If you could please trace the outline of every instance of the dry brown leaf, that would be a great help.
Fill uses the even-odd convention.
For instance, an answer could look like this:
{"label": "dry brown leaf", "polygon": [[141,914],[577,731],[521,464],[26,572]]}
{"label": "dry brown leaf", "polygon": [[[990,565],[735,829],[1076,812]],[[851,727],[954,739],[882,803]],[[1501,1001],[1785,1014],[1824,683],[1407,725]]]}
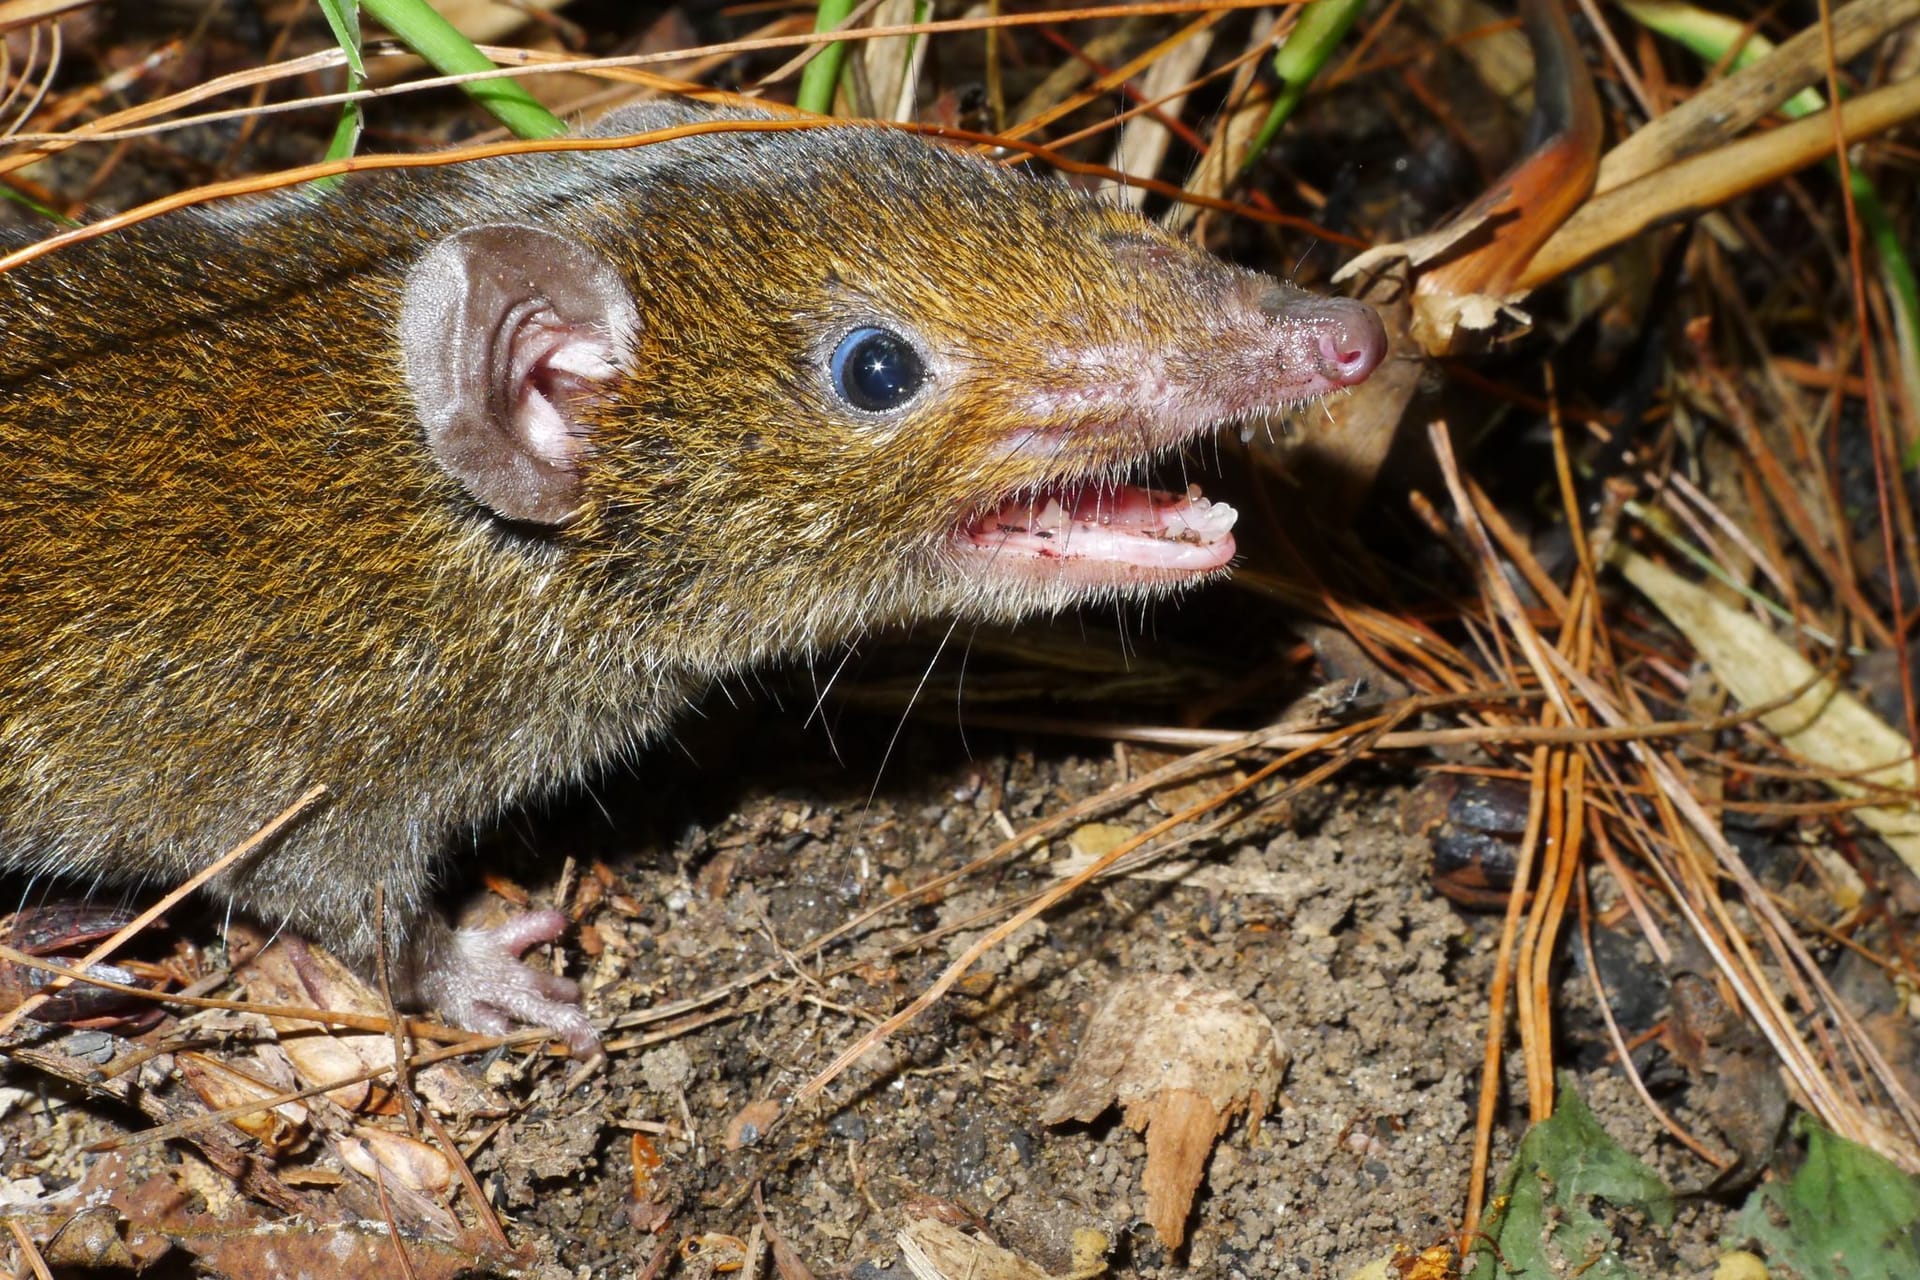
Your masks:
{"label": "dry brown leaf", "polygon": [[[251,999],[263,1004],[321,1008],[346,1013],[382,1015],[384,1006],[360,978],[326,952],[284,937],[258,954],[239,971]],[[370,1071],[390,1069],[393,1061],[393,1047],[390,1035],[320,1028],[309,1022],[269,1016],[268,1020],[280,1037],[280,1045],[302,1079],[311,1084],[352,1079]],[[329,1090],[326,1096],[348,1111],[365,1110],[374,1097],[375,1084],[365,1079]]]}
{"label": "dry brown leaf", "polygon": [[1049,1280],[1047,1273],[1034,1263],[984,1238],[970,1235],[945,1222],[929,1218],[912,1220],[896,1235],[904,1261],[917,1280]]}
{"label": "dry brown leaf", "polygon": [[757,1144],[781,1115],[781,1105],[776,1099],[762,1099],[748,1104],[739,1110],[730,1121],[725,1131],[724,1146],[730,1151]]}
{"label": "dry brown leaf", "polygon": [[[1201,29],[1156,60],[1141,76],[1137,87],[1143,101],[1160,102],[1160,111],[1169,119],[1181,120],[1186,98],[1175,91],[1193,82],[1213,45],[1213,32]],[[1109,164],[1121,173],[1152,174],[1159,172],[1174,139],[1172,131],[1147,114],[1127,122]],[[1144,187],[1123,186],[1111,195],[1115,201],[1137,209],[1142,206],[1148,193]]]}
{"label": "dry brown leaf", "polygon": [[[384,1017],[386,1005],[359,976],[325,951],[284,937],[255,956],[238,971],[252,999],[266,1005],[297,1006]],[[323,1028],[302,1020],[269,1017],[282,1050],[306,1086],[351,1079],[372,1072],[389,1073],[393,1062],[393,1041],[389,1034]],[[457,1062],[435,1064],[414,1073],[410,1080],[417,1093],[442,1115],[505,1114],[507,1101]],[[390,1076],[329,1089],[326,1096],[348,1111],[363,1112],[390,1109]]]}
{"label": "dry brown leaf", "polygon": [[1415,267],[1425,266],[1452,251],[1480,228],[1480,222],[1462,221],[1449,223],[1433,230],[1402,241],[1376,245],[1355,255],[1336,270],[1331,278],[1332,283],[1339,284],[1383,270],[1397,261],[1403,260]]}
{"label": "dry brown leaf", "polygon": [[[177,1176],[151,1177],[131,1186],[122,1179],[126,1159],[118,1154],[105,1157],[88,1175],[84,1185],[95,1193],[111,1188],[110,1205],[123,1219],[112,1226],[141,1271],[159,1260],[171,1246],[183,1250],[197,1260],[196,1274],[232,1277],[406,1275],[426,1280],[483,1274],[494,1275],[532,1262],[528,1249],[502,1254],[484,1231],[458,1229],[437,1240],[404,1237],[398,1243],[385,1222],[319,1223],[300,1216],[279,1217],[250,1200],[236,1197],[228,1208],[215,1212]],[[60,1256],[78,1264],[81,1259],[62,1242]],[[404,1267],[395,1256],[402,1246],[407,1254]]]}
{"label": "dry brown leaf", "polygon": [[1127,1125],[1145,1133],[1148,1155],[1142,1184],[1148,1195],[1147,1219],[1170,1249],[1184,1241],[1186,1219],[1212,1147],[1235,1114],[1248,1111],[1256,1128],[1277,1092],[1289,1061],[1269,1020],[1250,1002],[1230,992],[1203,988],[1181,974],[1148,974],[1124,980],[1088,1023],[1079,1054],[1065,1082],[1042,1111],[1042,1122],[1090,1121],[1110,1106],[1121,1105]]}
{"label": "dry brown leaf", "polygon": [[[920,70],[931,44],[927,39],[899,36],[864,41],[862,54],[866,70],[867,113],[881,119],[900,121],[912,121],[919,104],[917,94],[922,84]],[[879,27],[910,25],[915,21],[916,0],[883,0],[872,16],[872,25]]]}
{"label": "dry brown leaf", "polygon": [[22,29],[34,23],[82,8],[93,0],[10,0],[0,4],[0,31]]}
{"label": "dry brown leaf", "polygon": [[440,1196],[452,1185],[454,1174],[448,1158],[430,1144],[405,1134],[387,1131],[364,1125],[356,1125],[350,1136],[336,1139],[334,1145],[343,1162],[369,1179],[382,1181],[389,1187],[397,1185],[432,1196]]}
{"label": "dry brown leaf", "polygon": [[476,43],[492,43],[512,34],[528,24],[530,13],[566,8],[567,0],[515,0],[512,4],[500,3],[496,0],[438,0],[434,7],[456,29]]}
{"label": "dry brown leaf", "polygon": [[763,1215],[762,1224],[771,1249],[776,1274],[780,1280],[815,1280],[814,1273],[794,1247],[773,1226]]}
{"label": "dry brown leaf", "polygon": [[[1911,746],[1902,735],[1829,677],[1816,679],[1820,671],[1758,619],[1727,606],[1706,591],[1636,553],[1621,551],[1615,565],[1687,638],[1699,656],[1740,703],[1751,708],[1806,690],[1789,703],[1759,716],[1762,723],[1796,753],[1813,764],[1871,785],[1915,796],[1917,779]],[[1920,875],[1920,811],[1912,800],[1904,804],[1863,806],[1853,810],[1860,821],[1875,831],[1915,875]],[[1828,778],[1825,785],[1845,797],[1866,794],[1866,787],[1840,778]]]}
{"label": "dry brown leaf", "polygon": [[1104,822],[1090,822],[1077,828],[1066,837],[1068,845],[1077,861],[1089,863],[1107,854],[1135,837],[1139,833],[1133,828],[1123,824]]}
{"label": "dry brown leaf", "polygon": [[[233,1065],[199,1052],[182,1051],[173,1058],[184,1083],[213,1111],[260,1102],[284,1092]],[[299,1102],[288,1102],[228,1117],[228,1122],[262,1144],[269,1155],[279,1157],[297,1153],[308,1145],[309,1115],[306,1107]]]}
{"label": "dry brown leaf", "polygon": [[1479,293],[1445,294],[1416,294],[1413,306],[1412,334],[1427,351],[1440,355],[1450,350],[1459,331],[1486,335],[1505,324],[1515,330],[1531,328],[1531,315],[1516,304],[1523,294],[1503,296]]}

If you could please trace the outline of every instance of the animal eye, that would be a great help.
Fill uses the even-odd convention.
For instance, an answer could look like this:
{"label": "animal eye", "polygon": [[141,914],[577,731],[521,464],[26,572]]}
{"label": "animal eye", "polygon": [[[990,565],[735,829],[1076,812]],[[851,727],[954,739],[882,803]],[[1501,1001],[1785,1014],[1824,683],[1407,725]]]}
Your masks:
{"label": "animal eye", "polygon": [[903,337],[885,328],[863,327],[846,334],[832,354],[829,369],[835,391],[851,406],[862,411],[876,413],[895,409],[911,400],[927,380],[925,367],[917,350]]}

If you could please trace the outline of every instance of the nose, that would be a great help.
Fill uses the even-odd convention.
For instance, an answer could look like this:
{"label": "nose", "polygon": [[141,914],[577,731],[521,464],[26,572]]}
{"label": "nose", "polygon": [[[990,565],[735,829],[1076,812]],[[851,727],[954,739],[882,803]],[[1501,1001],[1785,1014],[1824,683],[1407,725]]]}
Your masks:
{"label": "nose", "polygon": [[1261,294],[1260,307],[1271,319],[1282,320],[1311,336],[1319,364],[1318,372],[1334,387],[1350,387],[1365,380],[1386,355],[1388,342],[1383,324],[1372,307],[1352,299],[1318,297],[1274,282]]}
{"label": "nose", "polygon": [[1387,349],[1387,339],[1383,325],[1376,312],[1369,305],[1350,299],[1328,299],[1321,320],[1319,346],[1325,375],[1339,387],[1352,386],[1366,379],[1384,357]]}

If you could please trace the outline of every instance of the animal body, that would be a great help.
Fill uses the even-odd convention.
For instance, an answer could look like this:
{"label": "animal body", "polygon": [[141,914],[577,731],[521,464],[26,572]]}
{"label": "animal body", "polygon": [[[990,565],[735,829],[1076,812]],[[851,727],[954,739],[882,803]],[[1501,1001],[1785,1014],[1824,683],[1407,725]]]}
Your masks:
{"label": "animal body", "polygon": [[[586,1049],[595,1037],[568,984],[520,965],[518,953],[563,925],[538,912],[492,932],[455,932],[430,903],[459,846],[505,811],[659,735],[712,680],[920,617],[1006,620],[1093,599],[1159,594],[1224,571],[1234,551],[1230,509],[1135,486],[1141,464],[1207,432],[1360,381],[1383,355],[1384,335],[1371,311],[1227,266],[1135,216],[1052,184],[886,130],[834,127],[804,132],[710,134],[629,150],[523,157],[350,180],[343,189],[162,218],[31,262],[0,278],[0,866],[87,883],[178,882],[317,781],[330,796],[293,828],[215,882],[214,891],[270,925],[289,925],[366,970],[385,946],[402,990],[478,1030],[541,1022]],[[683,106],[617,112],[596,133],[630,133],[715,117]],[[376,927],[375,887],[384,886],[386,937]]]}

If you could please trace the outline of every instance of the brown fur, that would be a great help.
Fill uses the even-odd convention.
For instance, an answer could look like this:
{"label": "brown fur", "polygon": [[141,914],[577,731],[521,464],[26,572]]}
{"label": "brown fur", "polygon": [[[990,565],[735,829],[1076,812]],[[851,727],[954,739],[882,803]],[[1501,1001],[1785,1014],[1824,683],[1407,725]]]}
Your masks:
{"label": "brown fur", "polygon": [[[431,950],[444,933],[426,902],[449,850],[506,809],[658,734],[709,682],[776,655],[812,653],[888,623],[928,616],[1012,617],[1084,596],[1040,582],[988,583],[942,570],[944,539],[965,513],[1070,471],[1102,476],[1189,435],[1154,430],[1151,409],[1094,386],[1064,353],[1098,352],[1097,364],[1152,361],[1174,388],[1261,382],[1264,403],[1278,398],[1240,333],[1246,301],[1277,285],[1221,265],[1126,213],[897,135],[838,128],[817,133],[705,138],[640,151],[526,158],[350,182],[344,192],[154,222],[0,275],[0,864],[84,880],[174,882],[221,852],[315,781],[332,789],[326,806],[219,885],[242,910],[296,927],[364,966],[377,949],[371,890],[383,881],[396,943]],[[447,229],[484,221],[530,222],[576,235],[625,274],[642,315],[633,370],[585,414],[592,438],[578,517],[551,529],[505,524],[474,502],[421,445],[392,332],[410,262]],[[903,425],[885,428],[832,408],[819,386],[821,332],[855,303],[909,321],[945,359],[941,393]],[[1067,431],[1064,456],[1046,466],[996,447],[1033,425]],[[1036,421],[1034,402],[1082,406]]]}

